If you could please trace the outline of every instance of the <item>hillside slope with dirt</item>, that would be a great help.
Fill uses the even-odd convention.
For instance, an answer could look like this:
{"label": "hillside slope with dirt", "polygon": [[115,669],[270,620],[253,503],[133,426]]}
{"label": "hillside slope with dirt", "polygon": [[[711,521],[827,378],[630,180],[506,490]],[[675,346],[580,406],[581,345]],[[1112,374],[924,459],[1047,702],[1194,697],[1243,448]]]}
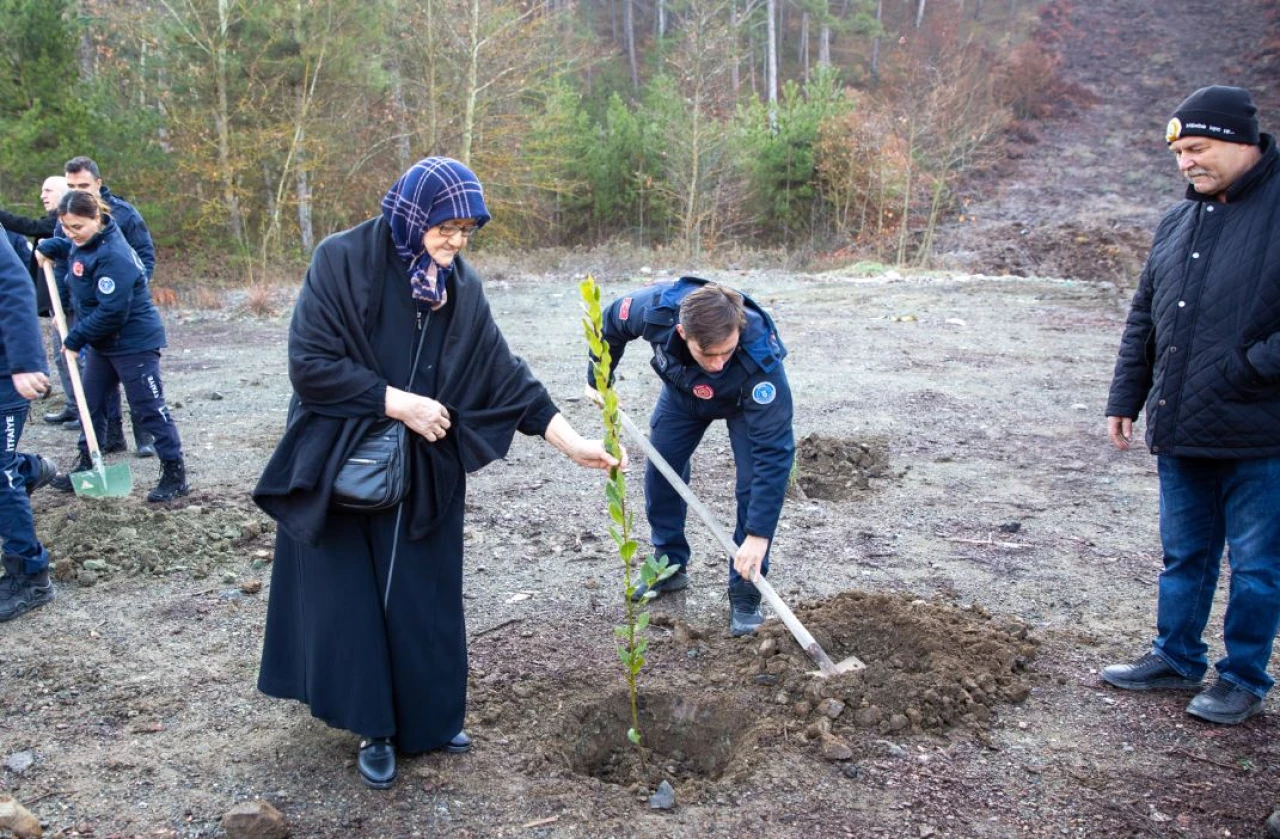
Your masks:
{"label": "hillside slope with dirt", "polygon": [[1212,84],[1242,85],[1253,93],[1263,131],[1280,132],[1280,50],[1275,47],[1279,23],[1275,4],[1266,0],[1189,0],[1156,4],[1147,0],[1056,0],[1045,5],[1037,38],[1059,56],[1062,85],[1079,91],[1081,101],[1057,103],[1057,113],[1042,121],[1022,125],[1010,140],[1008,160],[964,186],[965,220],[939,232],[938,259],[943,266],[984,273],[1113,280],[1123,285],[1135,280],[1162,212],[1181,198],[1184,187],[1163,140],[1165,124],[1178,103],[1196,88]]}

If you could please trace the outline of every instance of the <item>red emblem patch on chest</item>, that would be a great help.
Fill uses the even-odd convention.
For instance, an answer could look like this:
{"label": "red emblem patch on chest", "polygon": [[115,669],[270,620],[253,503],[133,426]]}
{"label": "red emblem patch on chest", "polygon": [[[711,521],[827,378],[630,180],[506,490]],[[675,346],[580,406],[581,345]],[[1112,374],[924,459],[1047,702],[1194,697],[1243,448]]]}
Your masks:
{"label": "red emblem patch on chest", "polygon": [[78,277],[83,276],[84,270],[83,264],[79,261],[75,261],[73,264],[72,269],[73,274]]}
{"label": "red emblem patch on chest", "polygon": [[628,319],[632,301],[631,296],[623,299],[620,307],[619,314],[620,319],[624,320]]}
{"label": "red emblem patch on chest", "polygon": [[713,388],[708,385],[702,384],[694,387],[692,390],[693,395],[699,398],[707,400],[711,399],[715,396]]}

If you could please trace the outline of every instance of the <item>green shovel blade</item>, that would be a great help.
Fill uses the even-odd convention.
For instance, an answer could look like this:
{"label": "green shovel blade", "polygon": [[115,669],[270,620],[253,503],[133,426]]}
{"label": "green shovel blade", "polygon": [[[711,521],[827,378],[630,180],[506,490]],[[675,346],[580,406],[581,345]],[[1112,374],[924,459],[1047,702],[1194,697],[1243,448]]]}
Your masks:
{"label": "green shovel blade", "polygon": [[117,464],[103,467],[100,472],[98,469],[71,473],[70,478],[74,490],[77,495],[85,497],[119,497],[126,496],[132,491],[132,478],[128,464]]}

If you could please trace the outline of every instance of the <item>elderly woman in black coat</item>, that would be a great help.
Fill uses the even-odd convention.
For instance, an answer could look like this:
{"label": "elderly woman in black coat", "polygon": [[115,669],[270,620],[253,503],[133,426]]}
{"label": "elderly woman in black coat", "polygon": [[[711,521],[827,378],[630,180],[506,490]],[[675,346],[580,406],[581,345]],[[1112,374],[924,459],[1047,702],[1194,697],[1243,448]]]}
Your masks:
{"label": "elderly woman in black coat", "polygon": [[[279,525],[258,689],[271,696],[301,700],[325,723],[363,735],[357,763],[364,784],[383,789],[395,782],[395,752],[467,751],[471,742],[463,730],[468,667],[462,589],[465,475],[506,454],[515,432],[541,436],[583,467],[606,468],[619,464],[602,445],[577,435],[523,361],[511,352],[491,314],[480,279],[458,253],[489,218],[480,183],[466,165],[435,156],[411,167],[383,197],[382,215],[326,239],[316,250],[295,309],[289,335],[289,371],[295,393],[283,437],[254,491],[255,500]],[[338,468],[367,428],[389,416],[408,428],[410,492],[398,506],[380,512],[354,513],[331,508],[331,492]]]}

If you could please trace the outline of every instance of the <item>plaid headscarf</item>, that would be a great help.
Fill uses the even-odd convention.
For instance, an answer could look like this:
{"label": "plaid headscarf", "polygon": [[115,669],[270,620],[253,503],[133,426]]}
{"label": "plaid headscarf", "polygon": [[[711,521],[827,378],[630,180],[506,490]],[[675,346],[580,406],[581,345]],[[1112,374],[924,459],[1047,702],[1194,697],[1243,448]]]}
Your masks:
{"label": "plaid headscarf", "polygon": [[492,218],[485,207],[482,187],[475,175],[469,168],[454,159],[442,157],[428,157],[413,165],[391,188],[381,202],[382,213],[390,226],[393,243],[398,254],[408,264],[413,297],[440,306],[445,300],[444,280],[448,277],[448,266],[438,266],[426,251],[423,239],[425,231],[442,223],[457,219],[473,219],[481,227]]}

